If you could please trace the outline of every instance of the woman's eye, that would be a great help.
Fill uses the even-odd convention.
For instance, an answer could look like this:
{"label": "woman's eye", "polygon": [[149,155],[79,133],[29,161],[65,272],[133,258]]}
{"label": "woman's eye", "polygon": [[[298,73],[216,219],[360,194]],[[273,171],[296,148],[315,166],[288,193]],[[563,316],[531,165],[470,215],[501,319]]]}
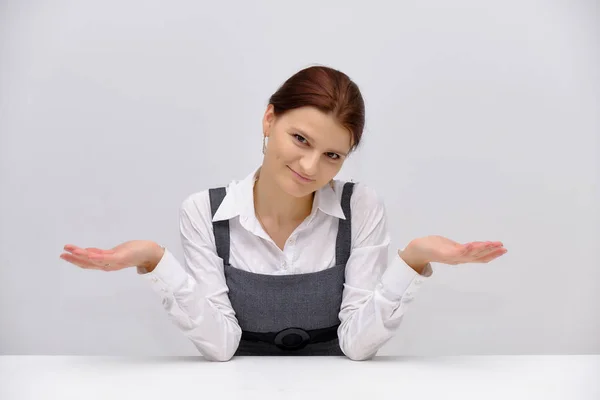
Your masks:
{"label": "woman's eye", "polygon": [[294,137],[296,137],[298,141],[302,142],[303,143],[302,141],[306,141],[306,139],[300,135],[298,134],[294,134]]}
{"label": "woman's eye", "polygon": [[[306,139],[302,136],[298,134],[293,134],[293,135],[296,139],[298,141],[303,144],[307,144],[306,141]],[[338,154],[329,152],[331,153],[326,153],[328,157],[334,160],[339,159],[340,157]]]}

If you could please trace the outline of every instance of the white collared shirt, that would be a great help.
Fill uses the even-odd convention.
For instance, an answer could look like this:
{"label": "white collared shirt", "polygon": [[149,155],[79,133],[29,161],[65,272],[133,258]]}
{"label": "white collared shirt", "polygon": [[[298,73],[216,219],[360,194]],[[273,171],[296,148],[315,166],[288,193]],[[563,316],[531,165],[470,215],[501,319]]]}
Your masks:
{"label": "white collared shirt", "polygon": [[[223,260],[217,255],[212,225],[212,221],[228,219],[230,223],[230,263],[233,267],[255,273],[279,275],[316,272],[334,266],[338,219],[345,218],[340,204],[344,181],[335,180],[316,192],[311,213],[293,232],[281,250],[263,229],[254,212],[253,186],[260,166],[242,181],[232,181],[228,186],[225,198],[212,219],[208,189],[192,194],[183,201],[180,210],[180,230],[185,263],[181,264],[167,248],[155,269],[150,274],[139,268],[138,272],[147,280],[161,297],[163,305],[171,319],[206,359],[223,361],[230,359],[237,349],[241,335],[241,330],[230,302],[224,274]],[[390,241],[384,204],[372,188],[356,182],[351,199],[352,250],[346,267],[338,333],[340,347],[344,354],[354,360],[369,359],[390,339],[399,327],[407,305],[422,283],[430,277],[433,271],[429,263],[421,276],[396,254],[389,263],[388,256]]]}

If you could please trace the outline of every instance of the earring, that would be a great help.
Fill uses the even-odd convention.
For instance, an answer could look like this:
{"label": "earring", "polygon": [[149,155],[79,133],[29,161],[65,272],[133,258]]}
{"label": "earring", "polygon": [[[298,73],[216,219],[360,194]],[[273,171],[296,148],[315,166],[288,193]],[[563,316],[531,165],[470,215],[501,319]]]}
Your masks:
{"label": "earring", "polygon": [[266,145],[267,137],[265,134],[263,137],[263,146],[262,151],[264,155],[266,150]]}

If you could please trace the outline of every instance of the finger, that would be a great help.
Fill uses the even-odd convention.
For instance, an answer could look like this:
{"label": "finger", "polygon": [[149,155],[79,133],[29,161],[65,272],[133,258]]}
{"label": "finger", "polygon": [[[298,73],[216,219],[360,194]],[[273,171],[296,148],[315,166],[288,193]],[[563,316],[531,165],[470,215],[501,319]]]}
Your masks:
{"label": "finger", "polygon": [[477,241],[473,242],[470,242],[463,245],[463,250],[458,259],[453,259],[451,265],[464,263],[481,262],[477,261],[485,257],[498,250],[503,248],[501,242]]}
{"label": "finger", "polygon": [[72,253],[77,250],[81,249],[80,247],[70,244],[68,244],[64,246],[64,250]]}
{"label": "finger", "polygon": [[87,255],[91,259],[100,261],[117,262],[117,252],[113,249],[107,250],[94,248],[90,248]]}
{"label": "finger", "polygon": [[463,249],[463,253],[462,255],[468,258],[472,257],[473,255],[478,253],[484,249],[486,245],[486,242],[482,242],[476,241],[478,242],[471,242],[464,245]]}
{"label": "finger", "polygon": [[82,256],[86,256],[93,253],[110,253],[108,254],[114,253],[114,250],[105,250],[97,248],[92,247],[86,248],[82,248],[72,245],[65,245],[64,250],[68,251],[74,254]]}
{"label": "finger", "polygon": [[116,251],[111,249],[109,250],[102,249],[96,248],[86,248],[86,250],[90,253],[109,254],[114,254],[115,252]]}
{"label": "finger", "polygon": [[[77,265],[88,268],[104,270],[108,270],[111,269],[111,264],[108,262],[100,262],[92,259],[88,256],[84,255],[78,256],[80,255],[74,255],[65,253],[64,256],[69,256],[68,261],[74,260],[79,263],[75,265]],[[60,257],[64,259],[63,255]]]}
{"label": "finger", "polygon": [[117,262],[112,255],[104,254],[105,253],[87,252],[80,256],[80,258],[95,266],[96,268],[107,271],[115,269]]}
{"label": "finger", "polygon": [[507,253],[509,251],[505,249],[498,249],[472,262],[479,263],[487,263]]}
{"label": "finger", "polygon": [[80,264],[75,264],[80,266],[84,265],[89,268],[107,271],[114,269],[114,262],[101,256],[101,257],[96,256],[98,255],[97,250],[104,251],[100,249],[91,248],[87,249],[75,248],[73,251],[73,256],[78,260]]}
{"label": "finger", "polygon": [[470,255],[470,257],[475,258],[479,258],[487,254],[489,254],[489,252],[495,250],[493,249],[492,249],[490,244],[486,242],[477,250],[473,251]]}
{"label": "finger", "polygon": [[74,254],[74,255],[85,258],[89,258],[91,254],[96,254],[96,252],[92,250],[79,248],[77,248],[70,252]]}
{"label": "finger", "polygon": [[113,250],[105,250],[97,249],[99,250],[94,250],[88,251],[88,252],[87,256],[91,259],[98,260],[112,260],[115,256],[116,252]]}
{"label": "finger", "polygon": [[74,247],[70,249],[65,249],[74,255],[87,257],[88,252],[85,249],[77,247]]}
{"label": "finger", "polygon": [[78,266],[85,269],[91,269],[96,270],[107,271],[105,272],[116,270],[115,266],[111,264],[98,264],[87,259],[75,256],[69,254],[61,255],[61,258]]}
{"label": "finger", "polygon": [[491,242],[487,241],[489,242],[480,242],[479,248],[478,249],[474,249],[471,254],[468,255],[475,258],[479,258],[484,256],[502,247],[502,246],[501,242]]}
{"label": "finger", "polygon": [[74,256],[71,254],[65,253],[60,256],[60,258],[68,262],[80,267],[84,269],[101,269],[99,266],[92,263],[86,260],[76,256]]}

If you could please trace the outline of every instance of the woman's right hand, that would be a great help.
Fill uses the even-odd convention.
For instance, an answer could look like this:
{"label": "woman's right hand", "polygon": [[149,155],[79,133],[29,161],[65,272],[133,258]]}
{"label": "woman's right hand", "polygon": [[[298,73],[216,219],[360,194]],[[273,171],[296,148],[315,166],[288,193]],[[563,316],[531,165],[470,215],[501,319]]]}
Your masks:
{"label": "woman's right hand", "polygon": [[123,269],[129,267],[143,267],[147,269],[153,269],[160,260],[164,250],[155,242],[144,240],[135,240],[125,242],[111,249],[107,250],[96,248],[81,248],[71,244],[63,246],[66,253],[61,254],[60,258],[73,264],[85,269],[94,269],[106,271],[114,271]]}

